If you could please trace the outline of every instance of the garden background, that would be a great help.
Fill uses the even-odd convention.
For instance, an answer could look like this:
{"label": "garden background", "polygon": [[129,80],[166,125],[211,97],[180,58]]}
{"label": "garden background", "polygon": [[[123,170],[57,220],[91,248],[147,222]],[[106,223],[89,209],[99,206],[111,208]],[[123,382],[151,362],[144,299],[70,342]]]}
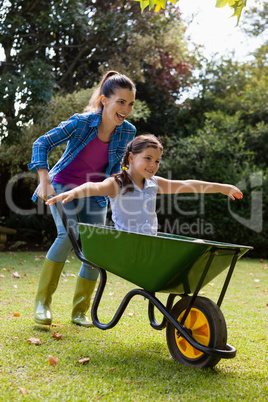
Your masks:
{"label": "garden background", "polygon": [[[139,2],[122,0],[107,1],[97,0],[2,0],[0,11],[1,30],[0,35],[4,57],[0,64],[0,228],[16,228],[16,234],[0,235],[0,248],[1,290],[0,319],[0,401],[53,401],[57,400],[72,401],[210,401],[267,400],[267,265],[268,249],[267,207],[268,189],[267,183],[268,119],[267,86],[267,39],[268,1],[257,1],[253,9],[244,9],[237,29],[260,39],[260,46],[244,61],[236,61],[235,55],[206,58],[202,46],[192,41],[187,32],[189,22],[184,21],[175,0],[167,2],[165,9],[156,13],[147,7],[141,14]],[[33,140],[75,113],[82,112],[102,74],[109,69],[116,69],[130,76],[137,85],[137,101],[131,119],[140,134],[145,131],[153,132],[163,141],[165,148],[160,174],[170,178],[217,181],[237,184],[245,192],[243,201],[230,202],[220,194],[203,197],[165,197],[158,200],[160,230],[187,235],[254,246],[254,250],[238,262],[222,306],[228,329],[228,342],[238,349],[236,359],[222,359],[214,369],[201,370],[179,364],[170,357],[164,331],[155,331],[149,326],[146,301],[140,298],[129,305],[120,322],[113,330],[100,332],[97,328],[86,329],[70,323],[72,297],[80,262],[72,252],[66,263],[53,304],[53,325],[46,327],[33,324],[33,305],[46,250],[55,237],[55,228],[49,212],[42,202],[35,204],[31,201],[31,195],[37,183],[37,176],[28,171]],[[102,321],[109,321],[125,295],[134,285],[110,273],[100,310]],[[217,300],[226,272],[205,287],[200,294],[213,300]],[[245,1],[217,0],[217,4],[233,3],[238,16]],[[62,148],[51,151],[50,166],[56,161],[62,152]],[[150,0],[151,4],[157,2],[166,5],[164,0]],[[142,0],[141,5],[147,5],[149,1]]]}
{"label": "garden background", "polygon": [[[206,60],[198,43],[192,52],[193,44],[187,34],[187,24],[182,18],[179,8],[167,2],[166,8],[156,13],[148,8],[141,14],[139,2],[121,0],[107,1],[46,1],[12,0],[3,2],[1,14],[1,41],[5,56],[0,66],[1,78],[0,119],[0,180],[1,184],[0,205],[0,226],[17,229],[17,234],[8,236],[5,249],[48,248],[55,237],[55,227],[50,215],[41,201],[37,206],[31,202],[31,194],[37,183],[37,177],[28,171],[27,165],[30,161],[32,144],[35,139],[75,113],[83,111],[97,82],[106,70],[115,69],[130,76],[137,85],[137,102],[130,120],[136,125],[138,134],[151,131],[164,141],[165,150],[159,174],[170,178],[206,180],[238,184],[244,193],[244,200],[231,203],[221,195],[208,195],[204,198],[166,197],[159,199],[158,211],[160,230],[185,235],[254,246],[251,256],[267,257],[267,212],[268,190],[267,179],[268,123],[267,84],[268,79],[267,56],[267,36],[268,2],[257,1],[255,9],[244,9],[238,29],[245,30],[247,35],[263,38],[262,44],[246,62],[237,62],[234,57],[212,57]],[[58,159],[63,149],[55,149],[50,156],[50,166]]]}

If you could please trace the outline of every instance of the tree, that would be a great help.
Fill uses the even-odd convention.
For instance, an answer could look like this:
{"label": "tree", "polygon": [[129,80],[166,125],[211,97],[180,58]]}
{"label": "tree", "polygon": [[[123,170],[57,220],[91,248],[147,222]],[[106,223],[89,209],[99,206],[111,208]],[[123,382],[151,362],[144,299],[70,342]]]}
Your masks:
{"label": "tree", "polygon": [[[1,16],[2,30],[0,37],[5,53],[5,60],[0,67],[1,78],[0,89],[4,96],[0,100],[0,109],[2,121],[0,137],[9,143],[16,142],[20,135],[22,125],[31,121],[38,122],[40,109],[33,106],[45,106],[55,92],[60,90],[69,93],[79,89],[91,88],[99,79],[102,73],[109,69],[116,69],[129,75],[136,82],[146,81],[161,64],[164,59],[172,58],[175,66],[185,64],[185,70],[190,70],[189,56],[183,41],[183,29],[179,14],[168,9],[161,13],[148,12],[141,14],[137,3],[125,0],[104,1],[100,0],[54,0],[50,2],[43,0],[11,0],[4,2]],[[171,91],[175,81],[181,82],[180,70],[175,70],[175,77],[167,83]],[[170,68],[166,62],[164,68]],[[168,72],[171,78],[173,71]],[[138,94],[142,100],[143,94]]]}
{"label": "tree", "polygon": [[[199,80],[199,93],[195,98],[187,100],[177,108],[177,124],[182,126],[179,136],[173,135],[165,138],[166,144],[160,175],[170,175],[174,178],[192,178],[211,181],[226,182],[243,185],[244,200],[231,206],[233,212],[242,219],[235,220],[226,209],[226,200],[219,199],[215,196],[207,196],[202,207],[199,207],[198,201],[179,200],[180,211],[196,211],[195,215],[181,214],[173,207],[169,216],[170,228],[174,229],[174,222],[179,220],[181,225],[196,226],[196,222],[203,222],[203,228],[207,221],[213,228],[213,232],[205,233],[200,228],[196,236],[230,242],[229,236],[232,232],[232,242],[236,243],[253,245],[256,255],[267,255],[266,250],[268,231],[267,211],[268,185],[267,155],[268,151],[268,120],[267,97],[268,75],[267,45],[263,45],[254,53],[255,58],[251,61],[244,63],[235,62],[231,59],[209,62]],[[164,226],[167,218],[164,213],[159,220]],[[173,205],[173,201],[168,201],[167,205]],[[245,221],[249,225],[240,224]],[[259,203],[253,204],[256,199]],[[258,175],[259,179],[255,180]]]}
{"label": "tree", "polygon": [[268,3],[267,1],[263,1],[257,0],[256,2],[256,6],[253,7],[245,11],[243,24],[241,28],[247,35],[258,36],[262,35],[267,29],[268,19]]}

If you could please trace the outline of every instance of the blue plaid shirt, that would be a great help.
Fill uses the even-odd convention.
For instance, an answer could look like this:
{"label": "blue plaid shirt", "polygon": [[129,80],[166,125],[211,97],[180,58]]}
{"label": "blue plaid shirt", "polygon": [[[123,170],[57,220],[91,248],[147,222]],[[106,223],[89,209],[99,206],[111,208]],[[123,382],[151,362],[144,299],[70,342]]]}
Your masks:
{"label": "blue plaid shirt", "polygon": [[[48,153],[55,147],[67,142],[66,150],[56,164],[49,172],[49,174],[52,183],[55,176],[69,164],[88,143],[96,137],[98,133],[98,129],[102,116],[102,109],[97,112],[89,114],[87,113],[74,115],[66,121],[59,124],[59,126],[51,130],[47,133],[36,140],[33,145],[33,150],[31,163],[28,166],[30,170],[35,171],[39,169],[45,169],[49,170],[48,159]],[[108,165],[105,173],[107,177],[120,171],[120,163],[128,142],[132,140],[136,133],[136,128],[130,123],[125,121],[119,126],[117,126],[112,134],[108,154]],[[102,207],[107,205],[108,197],[95,197],[98,204]],[[37,200],[37,195],[35,192],[33,196],[33,201]]]}

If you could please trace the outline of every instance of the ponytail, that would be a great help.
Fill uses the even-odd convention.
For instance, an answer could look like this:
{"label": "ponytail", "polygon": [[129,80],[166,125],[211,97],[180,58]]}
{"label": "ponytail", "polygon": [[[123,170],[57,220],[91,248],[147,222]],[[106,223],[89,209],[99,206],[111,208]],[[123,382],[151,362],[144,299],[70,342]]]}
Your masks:
{"label": "ponytail", "polygon": [[112,70],[106,73],[103,77],[100,83],[96,89],[95,89],[91,98],[88,105],[84,110],[84,112],[95,112],[102,108],[103,106],[100,100],[101,95],[105,95],[108,98],[113,95],[118,88],[128,89],[136,93],[136,88],[134,84],[127,76],[123,75],[116,71]]}
{"label": "ponytail", "polygon": [[122,171],[119,173],[114,175],[114,177],[120,188],[125,188],[123,195],[124,195],[128,192],[134,193],[134,186],[132,181],[130,177],[127,172],[128,166],[129,168],[128,160],[129,154],[131,150],[131,148],[132,140],[128,145],[121,164]]}

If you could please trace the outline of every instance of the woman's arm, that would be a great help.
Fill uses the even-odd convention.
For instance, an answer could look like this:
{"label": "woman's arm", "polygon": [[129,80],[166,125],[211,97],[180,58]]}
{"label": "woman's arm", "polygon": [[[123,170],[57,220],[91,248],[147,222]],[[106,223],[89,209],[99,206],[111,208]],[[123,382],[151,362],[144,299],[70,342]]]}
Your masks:
{"label": "woman's arm", "polygon": [[29,169],[33,171],[38,171],[38,169],[44,169],[49,170],[48,159],[48,154],[53,148],[65,143],[69,141],[72,137],[77,127],[79,114],[76,114],[63,123],[62,121],[59,125],[40,137],[33,143],[32,154],[32,159],[30,164],[28,164]]}
{"label": "woman's arm", "polygon": [[47,169],[38,169],[38,173],[40,182],[36,190],[36,193],[38,196],[46,201],[49,195],[54,195],[56,194],[54,189],[51,183],[49,175]]}
{"label": "woman's arm", "polygon": [[109,177],[102,182],[93,183],[95,182],[89,182],[79,186],[69,191],[62,193],[59,195],[54,197],[46,202],[47,205],[52,205],[61,200],[63,205],[64,204],[71,201],[75,198],[82,198],[94,196],[106,196],[115,197],[118,193],[119,189],[119,185],[113,177]]}
{"label": "woman's arm", "polygon": [[211,182],[202,181],[194,180],[186,180],[182,181],[178,180],[171,180],[165,179],[161,177],[156,177],[158,182],[158,193],[163,194],[188,193],[221,193],[228,196],[234,200],[235,198],[239,199],[243,198],[242,192],[236,187],[232,185],[228,184],[223,184]]}

